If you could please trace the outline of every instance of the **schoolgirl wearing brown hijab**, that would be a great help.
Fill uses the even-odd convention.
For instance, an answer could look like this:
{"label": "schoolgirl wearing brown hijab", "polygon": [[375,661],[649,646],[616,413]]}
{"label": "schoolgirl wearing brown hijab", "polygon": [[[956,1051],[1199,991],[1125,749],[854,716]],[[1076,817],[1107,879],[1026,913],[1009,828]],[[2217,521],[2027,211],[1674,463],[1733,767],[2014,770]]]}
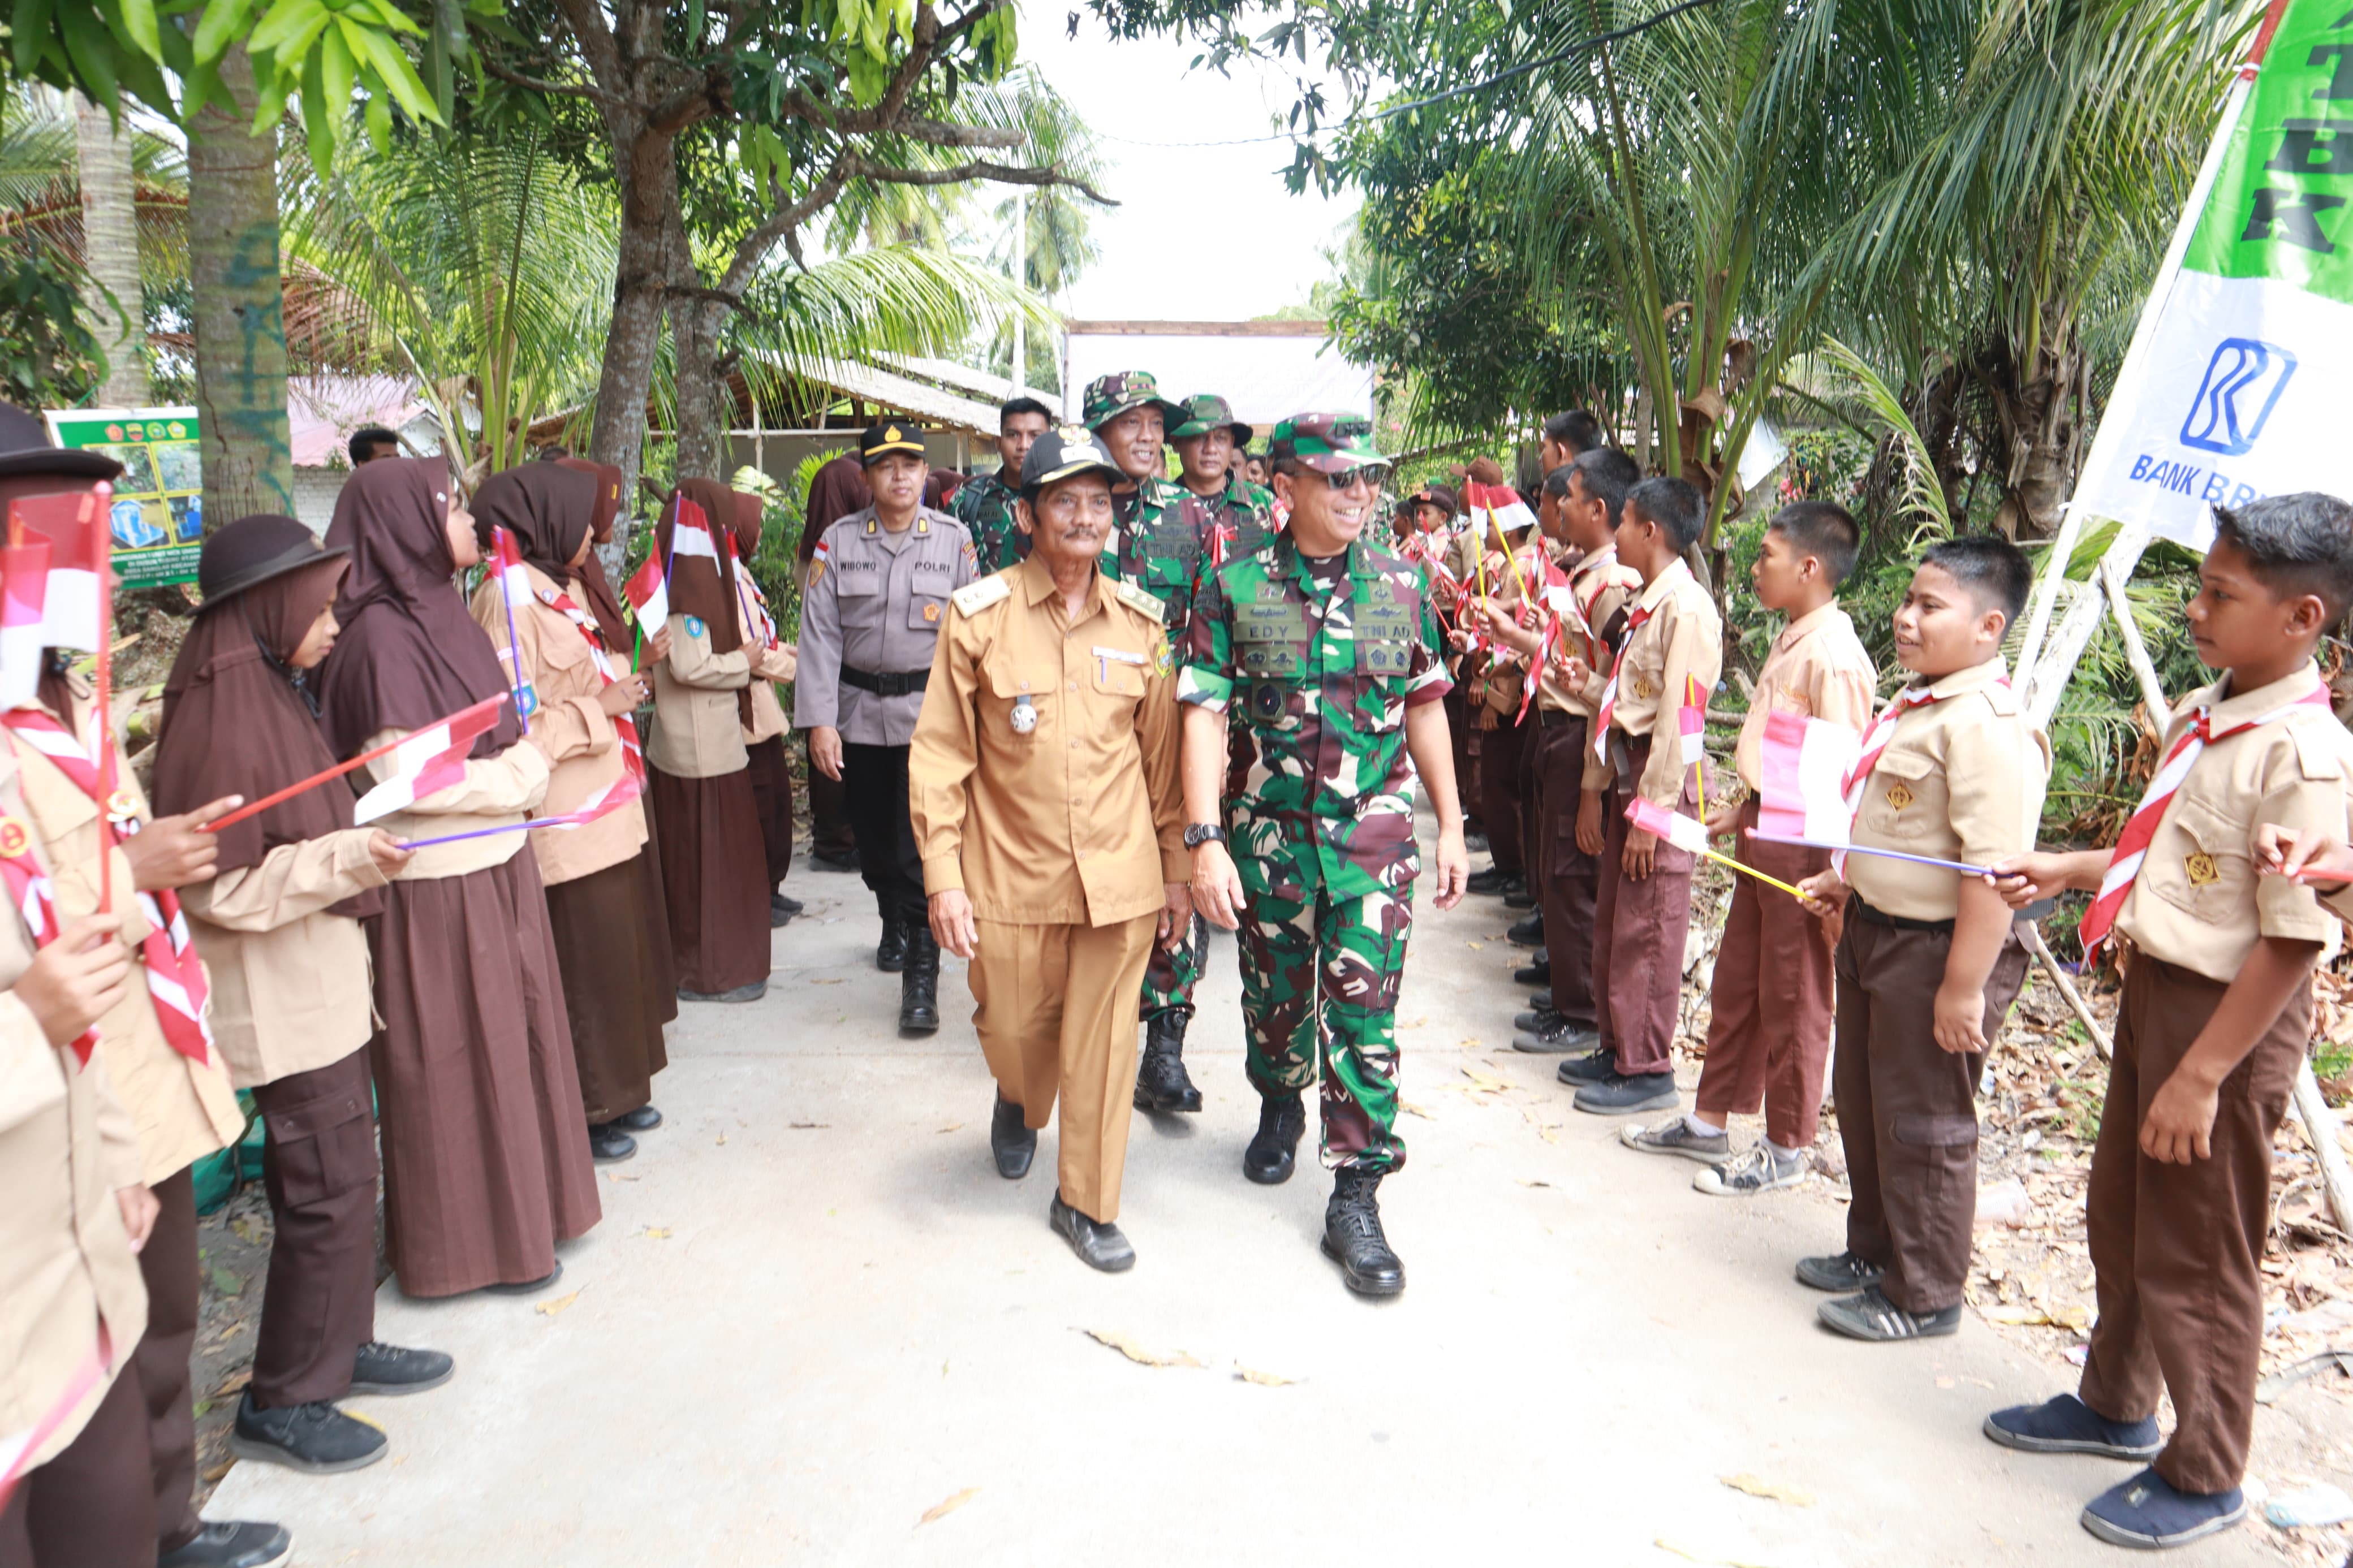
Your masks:
{"label": "schoolgirl wearing brown hijab", "polygon": [[[668,565],[670,649],[654,669],[656,726],[647,744],[653,810],[681,1001],[750,1002],[764,994],[770,965],[769,908],[765,847],[743,731],[753,717],[754,664],[764,650],[744,646],[731,548],[735,493],[714,480],[689,479],[674,489],[658,522],[655,547]],[[700,508],[718,544],[720,558],[673,552],[676,520],[682,500]]]}
{"label": "schoolgirl wearing brown hijab", "polygon": [[[512,627],[520,675],[536,693],[529,738],[552,764],[552,778],[539,816],[573,812],[604,791],[642,789],[644,761],[631,715],[648,695],[651,677],[631,671],[632,644],[607,632],[587,577],[600,501],[600,476],[556,463],[536,462],[489,477],[476,493],[473,510],[479,531],[501,527],[513,538],[525,565],[533,599],[510,611],[499,581],[486,578],[471,602],[472,616],[501,648]],[[659,874],[645,852],[649,836],[643,803],[636,799],[575,829],[541,835],[535,842],[571,1031],[592,1155],[600,1162],[628,1159],[637,1151],[633,1134],[661,1124],[650,1101],[651,1078],[666,1065],[662,1027],[677,1015],[676,981]]]}
{"label": "schoolgirl wearing brown hijab", "polygon": [[[312,1471],[352,1469],[382,1458],[388,1442],[382,1429],[343,1415],[332,1403],[354,1391],[403,1394],[447,1381],[450,1357],[374,1342],[376,1163],[366,1046],[373,1026],[368,959],[361,920],[382,912],[385,880],[410,859],[385,830],[353,827],[352,790],[334,780],[218,830],[215,875],[179,892],[211,981],[211,1026],[236,1087],[251,1089],[265,1129],[263,1169],[275,1228],[251,1381],[240,1398],[230,1443],[237,1453]],[[198,568],[204,604],[168,679],[152,786],[158,811],[175,815],[227,795],[258,800],[332,764],[306,684],[338,635],[332,604],[349,565],[346,551],[323,551],[307,525],[289,517],[241,518],[206,542]]]}
{"label": "schoolgirl wearing brown hijab", "polygon": [[752,715],[742,726],[765,852],[771,927],[784,926],[802,907],[779,890],[792,862],[794,826],[793,793],[786,738],[790,729],[774,683],[793,681],[797,672],[797,647],[780,640],[762,591],[744,563],[754,558],[761,539],[765,511],[758,496],[736,491],[733,524],[739,627],[744,647],[753,653],[753,681],[749,689]]}
{"label": "schoolgirl wearing brown hijab", "polygon": [[[554,1244],[584,1234],[600,1215],[556,958],[531,834],[518,829],[419,849],[383,891],[386,908],[370,932],[381,1030],[371,1046],[382,1127],[389,1256],[404,1292],[438,1298],[483,1288],[539,1289],[560,1274]],[[480,559],[472,524],[438,459],[377,459],[354,471],[341,495],[327,543],[352,552],[352,567],[335,607],[343,633],[321,671],[321,722],[333,754],[347,759],[510,689],[491,640],[469,615],[452,574]],[[545,798],[550,769],[510,704],[471,750],[463,781],[383,819],[382,826],[403,841],[520,824]],[[373,784],[392,773],[390,755],[360,770]]]}

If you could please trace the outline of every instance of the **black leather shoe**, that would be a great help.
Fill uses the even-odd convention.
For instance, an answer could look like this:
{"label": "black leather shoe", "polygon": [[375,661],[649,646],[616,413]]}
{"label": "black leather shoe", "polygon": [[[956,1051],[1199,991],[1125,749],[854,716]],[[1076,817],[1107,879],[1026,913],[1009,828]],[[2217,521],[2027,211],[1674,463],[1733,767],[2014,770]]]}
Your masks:
{"label": "black leather shoe", "polygon": [[274,1523],[243,1521],[205,1521],[195,1539],[157,1557],[157,1568],[279,1568],[291,1560],[292,1538],[287,1531]]}
{"label": "black leather shoe", "polygon": [[1058,1190],[1050,1206],[1050,1225],[1065,1238],[1081,1260],[1102,1272],[1122,1272],[1131,1268],[1136,1259],[1134,1248],[1114,1223],[1096,1221],[1072,1208],[1063,1199]]}
{"label": "black leather shoe", "polygon": [[637,1141],[613,1122],[590,1124],[588,1128],[589,1142],[593,1161],[597,1163],[617,1163],[632,1158],[637,1151]]}
{"label": "black leather shoe", "polygon": [[897,912],[886,911],[882,917],[882,931],[876,952],[875,963],[878,969],[885,973],[902,973],[905,967],[910,947],[911,933],[907,922]]}
{"label": "black leather shoe", "polygon": [[399,1395],[417,1393],[447,1384],[454,1373],[454,1359],[444,1352],[396,1346],[376,1341],[363,1344],[356,1352],[350,1393],[356,1394]]}
{"label": "black leather shoe", "polygon": [[1491,867],[1484,870],[1472,874],[1467,879],[1466,889],[1472,894],[1490,896],[1501,895],[1513,881],[1516,880],[1500,869]]}
{"label": "black leather shoe", "polygon": [[837,873],[858,873],[861,868],[860,860],[855,847],[839,851],[819,850],[813,852],[810,858],[812,865],[818,869]]}
{"label": "black leather shoe", "polygon": [[389,1443],[382,1430],[343,1414],[331,1403],[322,1401],[266,1410],[256,1408],[249,1389],[241,1394],[227,1446],[239,1458],[259,1460],[310,1473],[332,1473],[362,1468],[385,1458]]}
{"label": "black leather shoe", "polygon": [[1347,1288],[1358,1294],[1377,1298],[1401,1293],[1405,1284],[1402,1262],[1388,1246],[1379,1218],[1376,1195],[1380,1174],[1345,1167],[1336,1173],[1333,1194],[1328,1202],[1322,1250],[1341,1265]]}
{"label": "black leather shoe", "polygon": [[929,1034],[938,1030],[937,985],[941,952],[927,923],[908,926],[899,1025],[902,1034]]}
{"label": "black leather shoe", "polygon": [[1551,982],[1548,949],[1538,948],[1531,963],[1515,970],[1513,977],[1515,984],[1527,986],[1549,986]]}
{"label": "black leather shoe", "polygon": [[491,1284],[482,1288],[485,1292],[505,1295],[524,1295],[534,1294],[554,1285],[563,1275],[564,1266],[559,1258],[550,1272],[538,1279],[520,1282],[502,1282]]}
{"label": "black leather shoe", "polygon": [[1026,1128],[1024,1108],[1007,1101],[1000,1093],[996,1098],[991,1119],[990,1142],[995,1163],[1000,1175],[1010,1181],[1025,1177],[1031,1166],[1037,1144],[1037,1131]]}
{"label": "black leather shoe", "polygon": [[1242,1163],[1244,1176],[1258,1184],[1277,1184],[1289,1180],[1295,1167],[1295,1149],[1305,1125],[1303,1101],[1299,1092],[1261,1099],[1260,1127],[1245,1149]]}
{"label": "black leather shoe", "polygon": [[[1537,901],[1533,891],[1523,880],[1516,888],[1507,888],[1503,896],[1505,908],[1516,910],[1534,910]],[[1535,945],[1532,942],[1521,945]]]}
{"label": "black leather shoe", "polygon": [[1616,1073],[1615,1051],[1597,1048],[1585,1055],[1573,1056],[1560,1064],[1556,1070],[1556,1077],[1561,1082],[1580,1088],[1603,1081]]}
{"label": "black leather shoe", "polygon": [[616,1126],[632,1133],[649,1131],[662,1125],[663,1118],[659,1110],[649,1104],[612,1119],[610,1125]]}
{"label": "black leather shoe", "polygon": [[1153,1112],[1198,1112],[1202,1109],[1202,1095],[1190,1080],[1180,1056],[1190,1015],[1188,1008],[1172,1007],[1146,1020],[1144,1052],[1139,1062],[1133,1100],[1134,1109]]}
{"label": "black leather shoe", "polygon": [[1540,948],[1544,945],[1545,934],[1542,913],[1538,911],[1531,913],[1510,927],[1507,931],[1507,938],[1512,944],[1531,949]]}
{"label": "black leather shoe", "polygon": [[801,912],[804,906],[797,900],[788,899],[782,895],[772,893],[770,904],[770,924],[772,930],[785,927],[796,916]]}

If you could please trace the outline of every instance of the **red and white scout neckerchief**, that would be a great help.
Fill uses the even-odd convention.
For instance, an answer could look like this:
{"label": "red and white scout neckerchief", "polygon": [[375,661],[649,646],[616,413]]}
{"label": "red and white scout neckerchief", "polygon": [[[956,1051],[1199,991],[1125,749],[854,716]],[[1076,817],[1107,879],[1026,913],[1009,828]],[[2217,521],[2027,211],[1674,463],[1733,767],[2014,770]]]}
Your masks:
{"label": "red and white scout neckerchief", "polygon": [[2254,728],[2280,721],[2304,706],[2331,707],[2327,686],[2317,683],[2307,694],[2217,732],[2211,728],[2211,701],[2199,706],[2191,721],[2164,758],[2116,844],[2098,892],[2079,927],[2083,949],[2088,955],[2108,936],[2139,872],[2150,844],[2172,799],[2206,746]]}
{"label": "red and white scout neckerchief", "polygon": [[[773,651],[779,646],[775,624],[767,610],[765,593],[747,573],[738,573],[739,603],[744,611],[747,622],[762,649]],[[746,589],[753,597],[747,601],[741,599],[741,593]]]}
{"label": "red and white scout neckerchief", "polygon": [[[597,624],[564,593],[541,591],[541,601],[565,616],[579,629],[590,648],[593,663],[605,688],[617,682]],[[613,726],[621,745],[626,771],[641,781],[647,776],[641,745],[632,714],[625,713],[613,717]]]}
{"label": "red and white scout neckerchief", "polygon": [[[209,985],[175,894],[168,889],[135,894],[151,929],[141,948],[149,989],[165,1040],[175,1051],[201,1064],[210,1061],[212,1037],[205,1012]],[[99,773],[83,747],[58,721],[43,710],[21,708],[9,711],[0,721],[16,738],[44,756],[100,807],[102,853],[111,853],[121,837],[139,831],[130,795],[119,790],[111,799],[99,798]],[[92,722],[103,725],[105,718],[93,710]]]}
{"label": "red and white scout neckerchief", "polygon": [[1626,637],[1618,648],[1609,676],[1603,690],[1593,729],[1594,748],[1597,757],[1606,759],[1608,755],[1608,736],[1613,715],[1622,666],[1634,639],[1634,634],[1653,616],[1651,606],[1639,605],[1628,615]]}
{"label": "red and white scout neckerchief", "polygon": [[[1906,687],[1886,705],[1865,733],[1858,758],[1843,781],[1842,793],[1851,825],[1859,812],[1865,786],[1882,754],[1885,752],[1902,718],[1913,710],[1941,700],[1929,685]],[[1833,869],[1843,879],[1846,853],[1841,849],[1832,853]]]}
{"label": "red and white scout neckerchief", "polygon": [[[13,816],[0,816],[0,884],[4,884],[9,901],[18,910],[37,948],[47,946],[61,933],[56,915],[52,881],[33,853],[29,832],[24,824]],[[99,1035],[93,1026],[70,1043],[80,1064],[86,1067],[98,1043]]]}

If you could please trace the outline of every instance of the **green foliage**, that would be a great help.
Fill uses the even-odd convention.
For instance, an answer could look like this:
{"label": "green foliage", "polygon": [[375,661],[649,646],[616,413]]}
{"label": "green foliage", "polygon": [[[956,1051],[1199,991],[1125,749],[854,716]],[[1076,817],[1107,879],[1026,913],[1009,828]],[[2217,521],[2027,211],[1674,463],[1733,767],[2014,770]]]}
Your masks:
{"label": "green foliage", "polygon": [[82,403],[105,378],[107,359],[97,339],[83,323],[82,274],[50,248],[20,233],[0,233],[0,399],[28,408],[69,406]]}

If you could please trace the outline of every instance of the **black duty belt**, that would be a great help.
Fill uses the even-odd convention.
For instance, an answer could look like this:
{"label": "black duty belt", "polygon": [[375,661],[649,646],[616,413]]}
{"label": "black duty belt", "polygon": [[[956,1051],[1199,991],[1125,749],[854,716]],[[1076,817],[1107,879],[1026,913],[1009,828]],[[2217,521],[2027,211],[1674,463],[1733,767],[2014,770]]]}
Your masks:
{"label": "black duty belt", "polygon": [[1563,710],[1538,707],[1537,711],[1537,721],[1540,727],[1548,729],[1566,727],[1570,724],[1583,722],[1586,716]]}
{"label": "black duty belt", "polygon": [[895,672],[875,672],[842,666],[839,672],[842,683],[888,698],[921,692],[926,688],[930,672],[928,668]]}
{"label": "black duty belt", "polygon": [[1929,921],[1902,917],[1879,910],[1856,895],[1850,893],[1845,911],[1852,917],[1874,924],[1893,929],[1950,935],[1956,929],[1955,920]]}

